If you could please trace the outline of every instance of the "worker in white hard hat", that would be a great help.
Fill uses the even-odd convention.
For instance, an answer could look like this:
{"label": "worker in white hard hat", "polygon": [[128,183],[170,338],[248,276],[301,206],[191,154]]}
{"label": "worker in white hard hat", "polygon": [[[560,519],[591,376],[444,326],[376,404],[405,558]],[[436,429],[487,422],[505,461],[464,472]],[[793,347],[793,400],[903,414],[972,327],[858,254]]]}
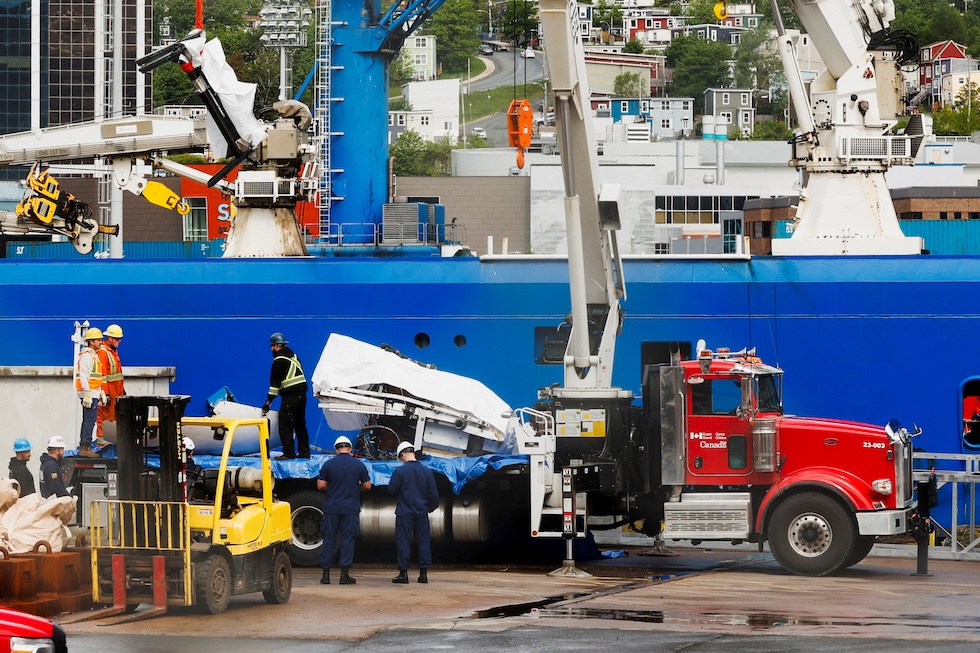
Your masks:
{"label": "worker in white hard hat", "polygon": [[65,440],[60,436],[52,436],[47,443],[47,452],[42,454],[40,458],[40,492],[45,499],[51,496],[63,497],[71,496],[65,484],[61,464],[66,446]]}
{"label": "worker in white hard hat", "polygon": [[411,545],[414,536],[418,551],[419,583],[428,583],[427,571],[432,562],[431,555],[429,514],[438,508],[439,499],[434,476],[432,471],[417,461],[413,443],[405,441],[399,444],[396,450],[398,460],[403,464],[393,471],[388,487],[389,494],[397,496],[395,529],[396,539],[397,561],[399,572],[391,581],[396,584],[409,584],[408,570],[410,562]]}
{"label": "worker in white hard hat", "polygon": [[98,410],[103,381],[98,353],[103,337],[101,330],[93,327],[88,329],[83,335],[86,345],[80,352],[76,364],[74,379],[75,389],[82,404],[82,418],[79,439],[79,446],[78,455],[82,457],[101,457],[98,453],[92,450],[91,445],[98,417]]}
{"label": "worker in white hard hat", "polygon": [[182,442],[184,453],[184,467],[186,474],[186,488],[188,500],[193,500],[197,495],[198,491],[203,492],[203,486],[204,480],[202,467],[193,458],[194,451],[196,447],[194,441],[189,437],[183,435]]}
{"label": "worker in white hard hat", "polygon": [[101,389],[95,436],[95,444],[99,447],[103,447],[109,444],[103,437],[103,425],[106,420],[116,421],[116,400],[121,396],[125,395],[123,371],[118,349],[123,337],[122,328],[117,324],[110,324],[103,332],[104,339],[98,351],[99,362],[103,378],[103,384]]}
{"label": "worker in white hard hat", "polygon": [[356,540],[359,532],[360,493],[372,487],[365,464],[351,455],[352,447],[350,439],[339,435],[334,444],[336,454],[322,465],[318,475],[317,488],[327,493],[323,508],[322,532],[324,544],[321,549],[320,563],[322,570],[321,584],[330,584],[330,569],[334,566],[335,556],[333,543],[339,532],[340,538],[340,548],[339,565],[341,569],[340,584],[355,584],[356,580],[350,576],[349,569],[352,564]]}

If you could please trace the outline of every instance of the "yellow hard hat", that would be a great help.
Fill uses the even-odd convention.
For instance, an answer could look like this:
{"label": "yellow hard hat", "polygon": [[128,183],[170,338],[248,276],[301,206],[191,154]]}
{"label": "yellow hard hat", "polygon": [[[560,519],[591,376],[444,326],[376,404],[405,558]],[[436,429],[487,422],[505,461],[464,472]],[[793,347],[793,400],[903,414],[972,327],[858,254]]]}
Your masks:
{"label": "yellow hard hat", "polygon": [[116,324],[111,324],[105,329],[104,335],[107,337],[117,338],[121,339],[123,336],[123,332],[120,326]]}
{"label": "yellow hard hat", "polygon": [[101,330],[97,328],[93,327],[87,330],[84,335],[84,340],[88,341],[93,340],[100,340],[103,338],[103,334]]}

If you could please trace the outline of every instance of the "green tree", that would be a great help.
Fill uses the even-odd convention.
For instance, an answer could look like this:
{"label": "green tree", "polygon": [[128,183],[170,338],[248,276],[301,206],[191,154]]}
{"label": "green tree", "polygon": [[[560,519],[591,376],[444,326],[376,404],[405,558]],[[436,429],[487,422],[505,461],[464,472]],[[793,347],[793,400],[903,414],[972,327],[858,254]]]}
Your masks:
{"label": "green tree", "polygon": [[686,20],[686,24],[691,25],[710,24],[714,24],[719,21],[714,14],[714,6],[718,0],[691,0],[685,13]]}
{"label": "green tree", "polygon": [[480,44],[478,29],[480,22],[480,16],[474,5],[473,0],[447,0],[440,9],[423,26],[425,33],[436,37],[437,57],[443,72],[461,73],[466,71],[468,59],[476,52]]}
{"label": "green tree", "polygon": [[621,51],[625,53],[640,54],[644,54],[644,48],[642,42],[637,39],[631,39],[625,43]]}
{"label": "green tree", "polygon": [[772,88],[785,88],[785,74],[772,38],[773,24],[764,21],[759,27],[742,31],[740,42],[734,54],[733,78],[735,87],[754,89],[759,97],[758,91],[766,89],[767,107],[757,106],[760,113],[781,113],[783,107],[778,106],[769,95]]}
{"label": "green tree", "polygon": [[754,130],[748,140],[759,140],[788,141],[793,135],[792,131],[781,120],[766,120],[762,121],[757,121]]}
{"label": "green tree", "polygon": [[643,91],[639,74],[634,72],[630,72],[617,75],[614,81],[614,95],[618,97],[630,97],[632,98],[639,97]]}
{"label": "green tree", "polygon": [[603,27],[605,32],[612,32],[613,28],[618,29],[622,27],[623,16],[622,11],[619,5],[605,0],[600,0],[593,10],[592,19],[593,25]]}
{"label": "green tree", "polygon": [[933,130],[938,135],[969,135],[980,129],[980,89],[975,83],[971,82],[961,88],[957,95],[955,103],[951,106],[948,105],[941,110],[933,114],[934,121]]}
{"label": "green tree", "polygon": [[401,52],[392,62],[389,67],[389,77],[391,85],[401,85],[409,82],[413,80],[415,72],[414,66],[409,56],[405,56]]}
{"label": "green tree", "polygon": [[426,143],[418,133],[413,130],[410,130],[402,133],[389,149],[389,153],[393,160],[393,174],[401,176],[430,176],[430,169],[425,159],[426,149]]}
{"label": "green tree", "polygon": [[511,41],[521,48],[527,47],[537,35],[538,19],[537,3],[526,0],[508,0],[504,8],[499,30],[500,34],[506,39]]}
{"label": "green tree", "polygon": [[689,96],[694,98],[696,111],[704,111],[704,89],[726,87],[730,85],[728,60],[731,56],[731,50],[727,45],[695,35],[675,37],[665,50],[666,66],[673,69],[673,80],[671,84],[671,95],[677,97]]}

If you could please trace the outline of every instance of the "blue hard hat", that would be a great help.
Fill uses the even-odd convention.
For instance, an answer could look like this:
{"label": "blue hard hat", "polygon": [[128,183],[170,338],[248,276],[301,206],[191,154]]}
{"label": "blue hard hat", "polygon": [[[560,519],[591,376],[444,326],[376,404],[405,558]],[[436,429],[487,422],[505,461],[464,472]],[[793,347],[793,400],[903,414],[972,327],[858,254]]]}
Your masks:
{"label": "blue hard hat", "polygon": [[13,444],[13,451],[17,453],[25,451],[30,451],[32,448],[30,442],[25,438],[17,438]]}

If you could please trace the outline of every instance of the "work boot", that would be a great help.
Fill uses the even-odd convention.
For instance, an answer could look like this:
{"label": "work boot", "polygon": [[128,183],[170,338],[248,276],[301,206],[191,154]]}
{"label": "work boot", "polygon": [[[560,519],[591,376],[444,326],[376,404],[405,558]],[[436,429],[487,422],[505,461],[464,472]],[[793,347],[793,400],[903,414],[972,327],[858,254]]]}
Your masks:
{"label": "work boot", "polygon": [[419,574],[418,583],[424,584],[428,583],[427,574],[427,569],[420,569]]}
{"label": "work boot", "polygon": [[398,575],[392,579],[392,583],[399,584],[409,584],[409,578],[406,569],[400,569]]}
{"label": "work boot", "polygon": [[349,575],[349,568],[345,567],[341,567],[341,576],[339,582],[340,585],[356,584],[356,579],[355,579]]}
{"label": "work boot", "polygon": [[322,575],[320,581],[321,584],[331,584],[330,575],[330,568],[323,568]]}
{"label": "work boot", "polygon": [[101,455],[97,452],[93,451],[90,445],[86,445],[80,447],[78,451],[78,457],[95,458],[101,458]]}

